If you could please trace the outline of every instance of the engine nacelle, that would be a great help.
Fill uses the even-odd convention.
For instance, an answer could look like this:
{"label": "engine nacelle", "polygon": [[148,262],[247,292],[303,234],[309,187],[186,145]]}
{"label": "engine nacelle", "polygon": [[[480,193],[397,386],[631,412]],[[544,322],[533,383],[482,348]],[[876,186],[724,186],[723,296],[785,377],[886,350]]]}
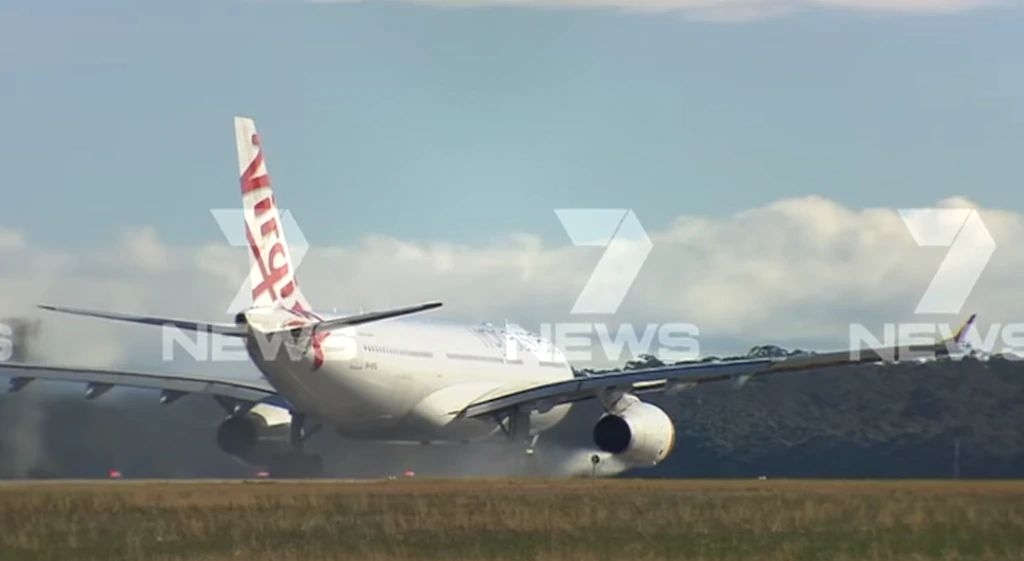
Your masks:
{"label": "engine nacelle", "polygon": [[661,409],[651,404],[638,401],[619,413],[609,413],[602,417],[594,427],[593,435],[596,446],[601,450],[615,455],[625,461],[638,466],[653,466],[667,457],[675,444],[675,427],[668,415]]}
{"label": "engine nacelle", "polygon": [[259,403],[247,411],[227,417],[217,429],[217,443],[221,450],[251,465],[262,466],[268,465],[273,457],[286,454],[290,451],[291,414],[287,409],[267,403]]}

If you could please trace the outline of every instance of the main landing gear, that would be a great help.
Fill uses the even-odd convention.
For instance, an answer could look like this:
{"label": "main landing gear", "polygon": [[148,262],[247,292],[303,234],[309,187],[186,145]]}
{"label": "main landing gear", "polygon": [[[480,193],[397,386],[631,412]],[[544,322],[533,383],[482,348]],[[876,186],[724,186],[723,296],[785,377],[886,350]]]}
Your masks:
{"label": "main landing gear", "polygon": [[309,454],[304,451],[304,442],[318,430],[319,425],[308,431],[305,430],[306,418],[304,414],[298,413],[293,413],[289,437],[291,448],[290,452],[274,456],[270,460],[268,468],[271,477],[292,479],[311,478],[323,477],[324,473],[322,456],[314,454]]}
{"label": "main landing gear", "polygon": [[537,443],[540,435],[539,434],[535,434],[527,439],[527,445],[525,450],[524,469],[526,476],[538,476],[542,475],[542,472],[536,452]]}
{"label": "main landing gear", "polygon": [[525,448],[521,466],[524,474],[528,476],[539,476],[542,472],[536,450],[539,434],[531,434],[530,419],[530,412],[517,407],[498,420],[499,426],[510,443],[525,443]]}

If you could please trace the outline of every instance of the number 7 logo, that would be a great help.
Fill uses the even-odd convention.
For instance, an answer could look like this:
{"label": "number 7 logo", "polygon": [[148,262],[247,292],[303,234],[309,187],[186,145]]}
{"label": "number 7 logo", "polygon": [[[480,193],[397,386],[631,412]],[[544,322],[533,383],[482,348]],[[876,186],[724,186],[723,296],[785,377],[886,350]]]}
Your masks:
{"label": "number 7 logo", "polygon": [[988,263],[997,246],[976,209],[966,208],[900,209],[900,215],[916,243],[923,247],[949,247],[948,252],[925,293],[920,300],[915,311],[920,314],[952,314],[959,313]]}
{"label": "number 7 logo", "polygon": [[604,247],[605,251],[580,294],[572,310],[572,314],[612,314],[616,312],[624,299],[653,247],[652,242],[632,210],[626,209],[556,209],[555,213],[575,246],[589,246]]}
{"label": "number 7 logo", "polygon": [[[245,211],[241,209],[211,209],[211,213],[232,247],[248,247],[250,245],[245,234]],[[282,210],[280,214],[281,227],[284,231],[289,242],[293,270],[297,270],[309,250],[309,243],[289,210]],[[254,276],[251,269],[247,274],[235,297],[227,310],[230,315],[249,308],[253,303],[253,288],[251,280]],[[258,270],[258,264],[252,264],[250,268]]]}

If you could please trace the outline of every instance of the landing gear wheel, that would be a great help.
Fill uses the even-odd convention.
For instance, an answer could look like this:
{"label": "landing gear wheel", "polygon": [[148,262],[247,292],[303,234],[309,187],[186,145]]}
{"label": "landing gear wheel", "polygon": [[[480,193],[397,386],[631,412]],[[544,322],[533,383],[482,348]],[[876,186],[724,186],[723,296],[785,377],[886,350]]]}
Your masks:
{"label": "landing gear wheel", "polygon": [[270,460],[269,471],[271,477],[278,478],[298,479],[303,478],[315,478],[322,477],[324,473],[322,456],[310,454],[288,454],[274,457]]}
{"label": "landing gear wheel", "polygon": [[529,477],[539,477],[543,475],[539,459],[534,448],[527,449],[527,450],[522,459],[523,471],[524,476]]}
{"label": "landing gear wheel", "polygon": [[528,477],[535,477],[540,476],[542,471],[540,467],[536,446],[540,435],[534,435],[527,440],[527,445],[523,461],[524,474]]}

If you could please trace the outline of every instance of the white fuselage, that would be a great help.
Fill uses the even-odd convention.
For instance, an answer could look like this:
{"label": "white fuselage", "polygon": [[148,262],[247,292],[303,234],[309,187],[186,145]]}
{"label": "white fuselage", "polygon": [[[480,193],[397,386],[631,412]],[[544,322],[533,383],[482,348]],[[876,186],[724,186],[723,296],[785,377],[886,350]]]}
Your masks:
{"label": "white fuselage", "polygon": [[[279,393],[301,411],[349,437],[395,441],[464,441],[484,437],[500,429],[495,419],[458,419],[456,414],[472,402],[500,393],[573,378],[573,372],[562,354],[549,343],[518,328],[437,324],[395,320],[334,331],[314,345],[305,340],[292,348],[292,354],[283,351],[270,356],[250,343],[250,357]],[[533,435],[554,426],[568,414],[568,404],[531,415],[530,430]]]}

